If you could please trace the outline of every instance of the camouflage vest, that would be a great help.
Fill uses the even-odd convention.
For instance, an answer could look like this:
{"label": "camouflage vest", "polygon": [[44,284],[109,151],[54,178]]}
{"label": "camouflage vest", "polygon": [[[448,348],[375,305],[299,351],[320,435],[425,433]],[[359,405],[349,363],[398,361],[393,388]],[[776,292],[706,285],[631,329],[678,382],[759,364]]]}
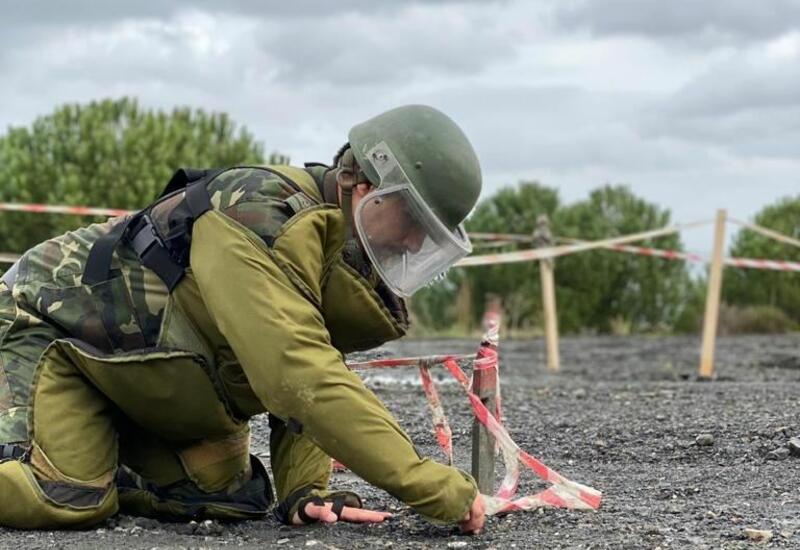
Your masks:
{"label": "camouflage vest", "polygon": [[[117,247],[111,262],[112,278],[91,286],[80,283],[91,245],[121,220],[117,219],[76,230],[38,245],[22,256],[13,294],[19,306],[59,329],[63,336],[95,358],[129,356],[178,350],[191,352],[203,358],[215,385],[238,395],[232,396],[234,417],[244,418],[263,411],[263,407],[243,381],[247,381],[233,354],[220,334],[210,340],[207,334],[215,332],[213,320],[207,318],[207,312],[193,308],[190,316],[173,295],[155,273],[142,265],[132,249],[124,245]],[[321,190],[325,167],[302,169],[285,166],[233,168],[223,171],[206,185],[213,207],[258,236],[270,247],[286,223],[299,214],[313,209],[326,208]],[[387,290],[371,272],[356,242],[344,242],[339,252],[349,265],[327,280],[321,309],[334,346],[344,353],[372,347],[403,335],[408,323],[405,304]],[[182,196],[179,192],[153,204],[150,212],[154,225],[165,224],[174,208],[179,207]],[[366,308],[353,301],[353,284],[364,285],[365,280],[373,290],[370,297],[375,303]],[[187,288],[181,294],[191,296],[194,292]],[[365,311],[381,311],[377,314],[364,315]],[[178,284],[178,290],[194,281]]]}

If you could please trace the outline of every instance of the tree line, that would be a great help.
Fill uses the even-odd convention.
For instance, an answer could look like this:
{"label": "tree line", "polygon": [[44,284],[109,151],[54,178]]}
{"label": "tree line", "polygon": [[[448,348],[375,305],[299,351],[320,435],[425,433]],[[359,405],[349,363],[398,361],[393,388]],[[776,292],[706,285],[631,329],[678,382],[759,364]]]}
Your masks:
{"label": "tree line", "polygon": [[[128,209],[140,209],[156,197],[177,167],[227,166],[241,164],[288,163],[288,158],[275,152],[265,156],[263,146],[224,113],[207,113],[199,109],[177,108],[169,112],[141,108],[134,98],[61,105],[51,114],[37,118],[29,127],[11,127],[0,139],[0,202],[88,205]],[[698,330],[705,297],[705,275],[679,262],[626,254],[610,250],[593,250],[556,259],[556,291],[560,330],[567,333],[685,332]],[[556,189],[536,182],[521,182],[503,188],[482,200],[466,222],[468,231],[533,235],[541,215],[549,218],[551,234],[563,239],[598,240],[670,225],[670,211],[636,196],[626,185],[604,185],[592,191],[586,199],[567,204],[562,201]],[[507,329],[520,334],[536,333],[543,323],[538,261],[511,264],[451,269],[444,279],[418,292],[411,301],[411,312],[420,333],[464,334],[478,329],[485,302],[490,296],[501,299]],[[723,331],[792,331],[800,325],[800,273],[725,269]],[[92,221],[87,217],[0,211],[0,252],[21,252],[43,240]],[[800,262],[800,250],[749,231],[738,232],[727,254],[738,257],[771,258]],[[754,223],[800,239],[800,195],[770,204],[755,216]],[[672,250],[684,250],[679,233],[637,244]],[[496,246],[475,240],[475,253],[518,250],[518,242]]]}

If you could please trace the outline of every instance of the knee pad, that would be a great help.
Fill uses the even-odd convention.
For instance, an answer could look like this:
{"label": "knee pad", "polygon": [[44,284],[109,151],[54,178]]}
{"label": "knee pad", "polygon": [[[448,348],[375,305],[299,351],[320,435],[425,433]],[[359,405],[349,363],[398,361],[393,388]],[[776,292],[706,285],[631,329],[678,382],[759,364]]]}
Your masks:
{"label": "knee pad", "polygon": [[46,529],[87,527],[100,522],[117,512],[118,506],[116,487],[112,484],[105,488],[96,487],[68,482],[37,479],[29,465],[17,460],[10,460],[0,463],[0,490],[4,503],[14,502],[13,506],[0,506],[0,525],[22,529]]}

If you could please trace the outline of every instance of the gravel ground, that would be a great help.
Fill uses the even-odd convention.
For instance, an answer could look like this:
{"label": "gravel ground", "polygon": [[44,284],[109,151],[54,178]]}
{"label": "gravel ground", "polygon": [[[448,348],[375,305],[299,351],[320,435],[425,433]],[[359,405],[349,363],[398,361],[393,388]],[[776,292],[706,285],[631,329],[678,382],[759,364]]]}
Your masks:
{"label": "gravel ground", "polygon": [[[549,509],[489,519],[484,533],[476,537],[460,536],[454,529],[431,527],[397,501],[346,473],[335,473],[332,486],[359,491],[370,506],[394,511],[396,517],[382,525],[342,525],[287,528],[271,520],[236,524],[204,523],[162,523],[152,520],[120,516],[93,530],[73,532],[20,532],[0,529],[0,547],[7,548],[356,548],[738,548],[765,547],[800,548],[800,457],[794,454],[792,439],[800,436],[800,335],[720,338],[717,351],[717,379],[711,382],[696,381],[699,339],[675,337],[631,337],[565,338],[562,342],[562,371],[556,375],[545,372],[542,341],[501,342],[501,377],[506,425],[519,445],[565,476],[604,491],[603,505],[598,512],[573,512]],[[365,379],[402,422],[422,452],[441,459],[431,431],[426,404],[413,368],[365,372]],[[468,470],[470,417],[465,397],[443,369],[435,370],[455,438],[456,463]],[[474,352],[475,341],[402,341],[379,350],[380,355],[415,355],[444,352]],[[254,452],[265,453],[268,434],[266,421],[254,421]],[[524,473],[520,493],[532,493],[542,487],[530,472]],[[749,540],[746,529],[770,531],[772,540],[760,543]]]}

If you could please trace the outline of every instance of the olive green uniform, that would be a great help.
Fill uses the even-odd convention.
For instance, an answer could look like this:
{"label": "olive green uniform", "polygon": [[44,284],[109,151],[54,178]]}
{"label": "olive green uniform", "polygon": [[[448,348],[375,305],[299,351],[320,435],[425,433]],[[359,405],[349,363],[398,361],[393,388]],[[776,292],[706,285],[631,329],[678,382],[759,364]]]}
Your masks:
{"label": "olive green uniform", "polygon": [[338,207],[324,201],[321,191],[325,168],[231,168],[207,184],[213,208],[194,222],[189,269],[172,293],[125,245],[117,248],[112,265],[114,277],[91,287],[79,284],[90,246],[115,223],[92,225],[37,246],[22,258],[12,292],[0,282],[0,443],[18,442],[30,449],[26,459],[0,461],[0,526],[44,528],[91,525],[115,513],[120,505],[128,512],[159,517],[198,517],[246,518],[263,516],[271,498],[269,482],[258,460],[250,457],[248,418],[269,410],[271,458],[277,500],[285,507],[299,494],[326,494],[332,456],[367,481],[393,494],[433,522],[456,523],[466,514],[477,492],[474,481],[463,472],[419,456],[412,443],[385,407],[344,364],[343,353],[370,348],[402,335],[406,327],[405,306],[372,275],[352,240],[347,242],[344,217]]}

